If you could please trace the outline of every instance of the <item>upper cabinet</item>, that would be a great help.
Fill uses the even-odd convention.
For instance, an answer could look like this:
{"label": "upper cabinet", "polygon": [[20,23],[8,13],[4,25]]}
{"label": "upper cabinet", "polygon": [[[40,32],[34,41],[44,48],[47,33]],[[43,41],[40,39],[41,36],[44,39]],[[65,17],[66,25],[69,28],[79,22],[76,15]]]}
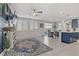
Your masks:
{"label": "upper cabinet", "polygon": [[78,29],[78,19],[77,18],[73,18],[72,21],[72,28],[75,32],[77,27]]}

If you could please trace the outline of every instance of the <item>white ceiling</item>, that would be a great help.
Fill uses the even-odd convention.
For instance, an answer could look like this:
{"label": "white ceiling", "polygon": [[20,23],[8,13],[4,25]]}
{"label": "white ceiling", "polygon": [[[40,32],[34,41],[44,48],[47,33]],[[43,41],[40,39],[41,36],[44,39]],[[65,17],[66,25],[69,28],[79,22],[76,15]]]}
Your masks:
{"label": "white ceiling", "polygon": [[[70,16],[78,17],[79,19],[79,4],[77,3],[13,3],[9,4],[9,5],[12,10],[12,11],[16,10],[16,14],[20,17],[31,18],[43,20],[50,21],[54,22],[52,21],[58,21],[66,19],[70,19],[72,17]],[[42,10],[43,12],[44,13],[37,15],[39,16],[34,16],[33,13],[33,9]]]}

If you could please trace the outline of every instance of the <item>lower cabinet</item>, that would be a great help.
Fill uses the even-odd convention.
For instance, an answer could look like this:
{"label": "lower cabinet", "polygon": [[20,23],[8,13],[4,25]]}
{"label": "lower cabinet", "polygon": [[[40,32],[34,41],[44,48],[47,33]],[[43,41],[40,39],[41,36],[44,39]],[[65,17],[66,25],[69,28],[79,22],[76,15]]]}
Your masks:
{"label": "lower cabinet", "polygon": [[76,42],[79,38],[79,32],[62,32],[61,35],[61,41],[65,43],[69,43]]}

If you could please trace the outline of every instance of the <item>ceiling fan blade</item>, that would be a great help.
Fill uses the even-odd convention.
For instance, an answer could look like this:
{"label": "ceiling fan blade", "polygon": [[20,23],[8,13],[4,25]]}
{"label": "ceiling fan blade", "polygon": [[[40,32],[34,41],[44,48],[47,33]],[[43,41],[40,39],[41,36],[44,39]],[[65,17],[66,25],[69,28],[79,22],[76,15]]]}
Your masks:
{"label": "ceiling fan blade", "polygon": [[38,11],[38,13],[43,13],[43,11]]}
{"label": "ceiling fan blade", "polygon": [[42,13],[44,12],[40,10],[38,11],[35,9],[33,9],[33,15],[38,16],[38,13]]}

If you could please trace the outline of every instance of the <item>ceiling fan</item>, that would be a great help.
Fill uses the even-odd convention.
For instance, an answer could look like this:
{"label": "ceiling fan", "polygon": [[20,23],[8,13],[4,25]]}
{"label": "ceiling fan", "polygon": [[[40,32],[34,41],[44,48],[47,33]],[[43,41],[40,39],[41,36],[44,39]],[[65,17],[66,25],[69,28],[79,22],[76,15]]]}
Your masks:
{"label": "ceiling fan", "polygon": [[43,13],[43,11],[39,10],[33,9],[33,15],[35,16],[39,16],[37,15]]}

